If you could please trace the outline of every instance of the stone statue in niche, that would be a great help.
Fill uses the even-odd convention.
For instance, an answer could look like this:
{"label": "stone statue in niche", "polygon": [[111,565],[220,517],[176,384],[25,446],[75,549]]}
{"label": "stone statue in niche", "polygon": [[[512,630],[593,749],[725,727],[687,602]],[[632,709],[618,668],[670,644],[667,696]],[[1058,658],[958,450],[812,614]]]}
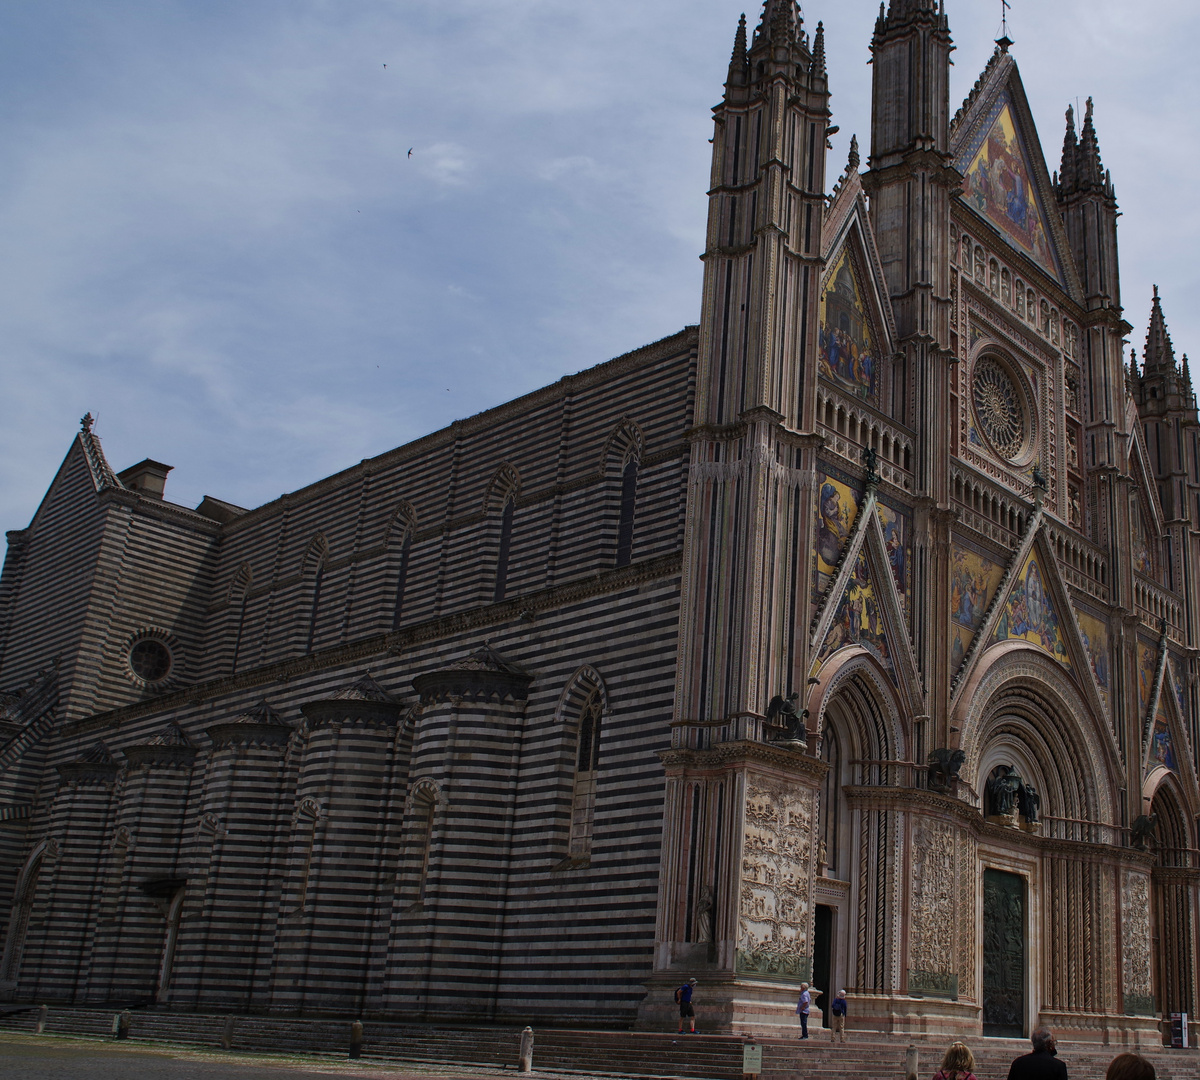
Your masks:
{"label": "stone statue in niche", "polygon": [[989,817],[1004,818],[1014,822],[1018,791],[1024,783],[1016,769],[1009,765],[996,766],[988,780],[985,792]]}
{"label": "stone statue in niche", "polygon": [[706,943],[712,940],[712,925],[713,891],[708,885],[701,887],[697,908],[694,939],[697,942]]}
{"label": "stone statue in niche", "polygon": [[808,714],[807,710],[800,714],[797,709],[799,694],[794,692],[786,698],[777,694],[768,705],[766,718],[768,726],[777,729],[769,741],[807,745],[807,734],[805,722]]}
{"label": "stone statue in niche", "polygon": [[1023,782],[1017,790],[1017,799],[1020,816],[1024,819],[1024,827],[1027,831],[1040,832],[1040,822],[1039,818],[1041,799],[1040,794],[1033,785]]}
{"label": "stone statue in niche", "polygon": [[927,772],[929,787],[934,790],[948,791],[955,780],[959,779],[959,772],[965,760],[965,752],[960,749],[943,748],[934,749],[929,755]]}
{"label": "stone statue in niche", "polygon": [[1131,828],[1132,836],[1132,845],[1139,850],[1143,850],[1155,840],[1155,832],[1157,821],[1157,815],[1143,815],[1138,816],[1134,821]]}

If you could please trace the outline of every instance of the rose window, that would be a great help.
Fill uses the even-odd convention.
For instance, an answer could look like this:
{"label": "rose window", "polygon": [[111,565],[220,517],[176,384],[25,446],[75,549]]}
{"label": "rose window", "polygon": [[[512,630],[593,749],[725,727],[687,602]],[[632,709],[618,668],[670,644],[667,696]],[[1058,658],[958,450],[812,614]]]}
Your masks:
{"label": "rose window", "polygon": [[1026,423],[1022,397],[1008,372],[992,358],[984,358],[976,364],[973,382],[973,397],[977,422],[991,444],[1002,457],[1011,461],[1020,456],[1026,441]]}

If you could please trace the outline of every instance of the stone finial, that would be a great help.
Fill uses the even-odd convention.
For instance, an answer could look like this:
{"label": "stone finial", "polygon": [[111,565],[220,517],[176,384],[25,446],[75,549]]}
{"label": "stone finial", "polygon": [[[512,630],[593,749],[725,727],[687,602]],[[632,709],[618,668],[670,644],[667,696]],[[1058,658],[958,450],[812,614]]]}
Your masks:
{"label": "stone finial", "polygon": [[847,172],[851,173],[855,171],[859,168],[861,159],[856,134],[852,134],[850,142],[847,165]]}
{"label": "stone finial", "polygon": [[81,431],[86,434],[90,434],[94,423],[94,417],[89,411],[80,419]]}
{"label": "stone finial", "polygon": [[1143,374],[1149,374],[1152,370],[1167,369],[1172,371],[1176,368],[1172,342],[1166,327],[1159,294],[1158,286],[1154,284],[1153,289],[1151,313],[1143,356]]}
{"label": "stone finial", "polygon": [[813,43],[811,71],[814,75],[824,77],[826,73],[825,39],[824,35],[823,22],[819,21],[817,27]]}
{"label": "stone finial", "polygon": [[739,20],[730,65],[730,75],[742,73],[748,64],[747,47],[747,27],[745,13],[742,13]]}

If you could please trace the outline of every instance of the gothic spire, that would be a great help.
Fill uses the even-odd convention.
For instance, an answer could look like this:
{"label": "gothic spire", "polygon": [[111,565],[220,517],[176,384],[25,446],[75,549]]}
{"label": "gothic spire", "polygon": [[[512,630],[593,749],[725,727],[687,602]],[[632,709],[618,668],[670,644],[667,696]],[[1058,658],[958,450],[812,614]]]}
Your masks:
{"label": "gothic spire", "polygon": [[744,85],[749,64],[747,49],[746,15],[742,12],[737,29],[730,64],[727,85]]}
{"label": "gothic spire", "polygon": [[1172,343],[1165,324],[1157,284],[1153,288],[1152,309],[1143,357],[1143,371],[1146,376],[1153,371],[1157,373],[1165,369],[1173,373],[1176,365]]}
{"label": "gothic spire", "polygon": [[759,22],[755,31],[753,45],[771,44],[788,45],[797,40],[799,23],[795,0],[764,0]]}
{"label": "gothic spire", "polygon": [[811,70],[814,76],[825,77],[826,73],[826,63],[823,22],[819,20],[813,42]]}
{"label": "gothic spire", "polygon": [[850,144],[848,157],[847,172],[857,171],[860,165],[860,153],[856,134],[852,134]]}

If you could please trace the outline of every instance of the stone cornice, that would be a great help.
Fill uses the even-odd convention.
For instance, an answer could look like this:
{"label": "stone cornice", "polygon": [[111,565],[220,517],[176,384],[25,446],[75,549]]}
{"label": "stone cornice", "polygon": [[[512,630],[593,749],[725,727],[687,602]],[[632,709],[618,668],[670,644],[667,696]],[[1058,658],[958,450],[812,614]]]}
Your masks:
{"label": "stone cornice", "polygon": [[346,724],[372,728],[385,728],[393,726],[398,722],[402,709],[400,703],[392,702],[341,699],[329,699],[305,703],[300,708],[307,721],[310,730],[329,726]]}
{"label": "stone cornice", "polygon": [[198,752],[194,747],[177,745],[158,745],[148,744],[123,748],[121,752],[126,759],[130,768],[160,766],[191,766]]}
{"label": "stone cornice", "polygon": [[240,721],[233,721],[213,725],[207,728],[206,732],[212,741],[214,751],[226,747],[286,747],[293,733],[293,728],[287,724],[260,723]]}
{"label": "stone cornice", "polygon": [[678,551],[597,574],[589,575],[564,584],[385,633],[373,635],[348,644],[272,663],[240,674],[215,678],[162,696],[67,723],[62,728],[64,735],[71,736],[102,730],[119,730],[122,724],[189,705],[210,701],[244,690],[262,688],[334,668],[352,665],[386,655],[398,655],[415,645],[517,620],[520,616],[546,611],[674,576],[681,571],[682,553]]}
{"label": "stone cornice", "polygon": [[741,740],[722,743],[705,750],[678,748],[660,751],[659,757],[667,771],[718,770],[755,765],[780,770],[793,775],[798,773],[815,781],[823,780],[830,768],[827,763],[804,752],[786,748],[778,744]]}

